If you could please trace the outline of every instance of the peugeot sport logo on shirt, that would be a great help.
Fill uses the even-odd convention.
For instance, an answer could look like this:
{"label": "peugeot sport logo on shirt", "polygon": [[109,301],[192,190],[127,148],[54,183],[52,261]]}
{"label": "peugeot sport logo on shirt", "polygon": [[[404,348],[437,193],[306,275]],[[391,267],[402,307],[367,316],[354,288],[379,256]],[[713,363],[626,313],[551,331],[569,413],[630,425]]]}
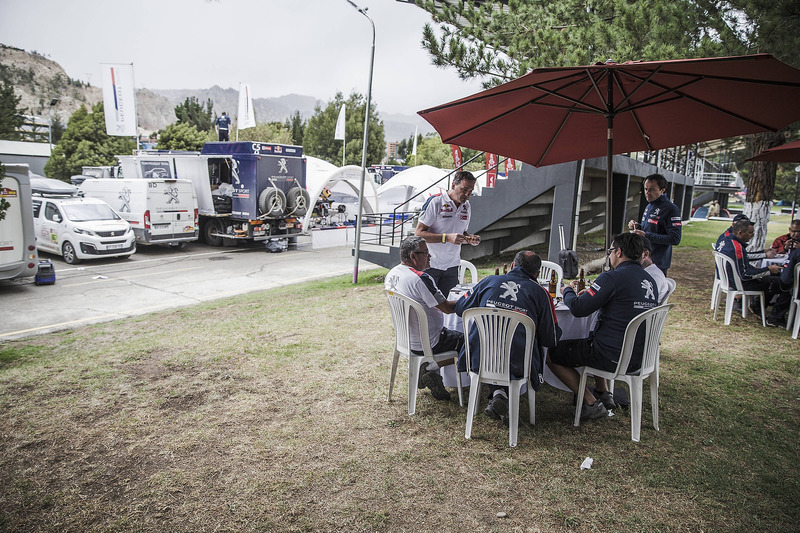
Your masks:
{"label": "peugeot sport logo on shirt", "polygon": [[517,294],[520,288],[520,286],[516,282],[510,281],[501,283],[501,289],[504,289],[506,291],[499,297],[505,299],[510,297],[511,301],[517,301]]}
{"label": "peugeot sport logo on shirt", "polygon": [[652,283],[648,280],[642,280],[641,285],[642,289],[646,289],[645,299],[656,300]]}
{"label": "peugeot sport logo on shirt", "polygon": [[660,208],[655,208],[653,211],[652,215],[655,216],[659,214],[660,212]]}

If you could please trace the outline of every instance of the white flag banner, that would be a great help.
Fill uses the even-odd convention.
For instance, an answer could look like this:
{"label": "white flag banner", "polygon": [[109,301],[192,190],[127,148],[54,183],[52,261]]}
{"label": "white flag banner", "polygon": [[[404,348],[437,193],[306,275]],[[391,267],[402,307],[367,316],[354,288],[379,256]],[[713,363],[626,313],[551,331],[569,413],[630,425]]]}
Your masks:
{"label": "white flag banner", "polygon": [[135,88],[132,64],[101,64],[106,131],[109,136],[137,136],[137,120],[135,100]]}
{"label": "white flag banner", "polygon": [[415,127],[415,131],[413,141],[413,146],[412,155],[415,156],[417,155],[417,143],[418,131],[418,127],[419,126]]}
{"label": "white flag banner", "polygon": [[252,97],[249,89],[249,85],[241,83],[240,86],[237,118],[238,122],[238,129],[246,129],[256,126],[252,101]]}
{"label": "white flag banner", "polygon": [[336,125],[334,139],[337,140],[345,140],[345,105],[343,104],[340,110],[338,118]]}

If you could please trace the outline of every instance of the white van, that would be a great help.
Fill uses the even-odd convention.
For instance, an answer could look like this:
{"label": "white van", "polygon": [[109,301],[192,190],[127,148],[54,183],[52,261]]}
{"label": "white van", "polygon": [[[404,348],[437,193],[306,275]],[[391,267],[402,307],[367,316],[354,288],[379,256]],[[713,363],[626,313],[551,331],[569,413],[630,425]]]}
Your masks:
{"label": "white van", "polygon": [[80,184],[80,189],[86,197],[101,199],[110,205],[120,216],[131,224],[138,244],[169,244],[177,247],[184,242],[197,240],[199,235],[197,199],[191,182],[187,180],[167,179],[89,179]]}
{"label": "white van", "polygon": [[127,221],[123,220],[108,204],[99,199],[75,197],[50,197],[44,196],[33,196],[34,223],[38,250],[63,256],[64,261],[69,264],[75,264],[85,259],[105,257],[127,257],[136,252],[135,236]]}
{"label": "white van", "polygon": [[5,164],[6,174],[0,185],[0,201],[7,205],[5,215],[0,221],[0,280],[14,279],[33,276],[37,273],[38,261],[35,243],[35,235],[31,204],[31,188],[28,175],[29,169],[27,164]]}

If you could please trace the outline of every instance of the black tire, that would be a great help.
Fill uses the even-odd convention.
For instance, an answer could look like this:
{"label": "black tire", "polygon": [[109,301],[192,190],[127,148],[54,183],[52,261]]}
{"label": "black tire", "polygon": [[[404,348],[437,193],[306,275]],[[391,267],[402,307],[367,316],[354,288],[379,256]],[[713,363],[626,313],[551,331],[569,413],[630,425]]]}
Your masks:
{"label": "black tire", "polygon": [[258,199],[258,205],[260,212],[264,215],[276,217],[281,216],[286,209],[286,196],[282,191],[274,187],[268,187],[261,192]]}
{"label": "black tire", "polygon": [[207,220],[204,226],[203,235],[206,243],[211,246],[222,246],[224,238],[213,234],[214,233],[223,233],[222,223],[217,219],[212,218]]}
{"label": "black tire", "polygon": [[300,187],[293,187],[286,193],[287,205],[287,213],[297,216],[303,216],[307,213],[310,203],[310,195],[306,190]]}
{"label": "black tire", "polygon": [[65,241],[62,247],[62,257],[66,263],[72,265],[80,263],[80,259],[78,257],[73,245],[69,241]]}

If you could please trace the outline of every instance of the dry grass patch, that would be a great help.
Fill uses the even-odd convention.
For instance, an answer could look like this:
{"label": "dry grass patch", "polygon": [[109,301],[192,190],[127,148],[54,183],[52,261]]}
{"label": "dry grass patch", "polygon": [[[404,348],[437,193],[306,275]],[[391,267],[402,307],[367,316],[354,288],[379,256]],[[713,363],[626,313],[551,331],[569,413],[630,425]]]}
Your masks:
{"label": "dry grass patch", "polygon": [[[619,411],[610,419],[573,428],[571,395],[544,386],[537,398],[537,426],[520,425],[519,448],[509,449],[507,429],[481,415],[476,418],[471,441],[463,438],[465,412],[456,401],[438,403],[423,391],[414,418],[406,415],[405,372],[399,370],[394,403],[385,402],[393,335],[379,271],[367,273],[355,289],[346,278],[309,283],[0,345],[0,477],[0,530],[52,531],[452,531],[793,531],[800,520],[797,459],[800,386],[797,343],[782,331],[762,328],[753,316],[726,327],[710,318],[710,252],[677,248],[678,263],[671,273],[679,282],[662,348],[661,431],[652,430],[649,406],[645,407],[641,443],[631,443],[629,412]],[[591,471],[578,470],[587,455],[596,459]]]}

